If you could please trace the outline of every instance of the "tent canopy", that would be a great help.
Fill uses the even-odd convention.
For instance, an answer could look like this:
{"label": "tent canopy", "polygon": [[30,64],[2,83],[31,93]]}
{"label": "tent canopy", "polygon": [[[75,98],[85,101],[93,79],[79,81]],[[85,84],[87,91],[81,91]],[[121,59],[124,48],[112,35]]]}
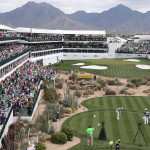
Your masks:
{"label": "tent canopy", "polygon": [[5,25],[0,24],[0,30],[14,30],[14,29],[9,27]]}
{"label": "tent canopy", "polygon": [[13,32],[22,33],[32,33],[47,34],[68,34],[83,35],[106,35],[106,32],[105,31],[89,30],[51,30],[45,29],[31,28],[17,27],[19,28],[15,28]]}

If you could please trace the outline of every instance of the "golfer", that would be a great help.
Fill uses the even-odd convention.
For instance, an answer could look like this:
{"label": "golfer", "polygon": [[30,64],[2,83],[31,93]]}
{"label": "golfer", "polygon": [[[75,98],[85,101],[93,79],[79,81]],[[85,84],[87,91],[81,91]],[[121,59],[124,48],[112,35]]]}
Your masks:
{"label": "golfer", "polygon": [[148,124],[149,120],[149,111],[147,109],[146,107],[145,112],[144,124]]}
{"label": "golfer", "polygon": [[117,116],[117,120],[121,119],[119,117],[119,114],[120,116],[122,109],[123,111],[123,107],[120,107],[116,109]]}
{"label": "golfer", "polygon": [[95,128],[91,128],[91,125],[89,125],[86,131],[87,141],[87,146],[91,146],[89,145],[93,146],[93,133],[95,129],[99,126],[100,126],[100,122]]}

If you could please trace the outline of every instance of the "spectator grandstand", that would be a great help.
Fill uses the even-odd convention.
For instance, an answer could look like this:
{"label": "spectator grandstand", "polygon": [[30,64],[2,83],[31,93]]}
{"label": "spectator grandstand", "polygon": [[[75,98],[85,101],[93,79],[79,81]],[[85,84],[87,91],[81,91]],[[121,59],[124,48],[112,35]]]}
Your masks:
{"label": "spectator grandstand", "polygon": [[126,53],[141,54],[146,54],[150,52],[150,40],[140,40],[139,42],[129,41],[124,44],[119,48],[116,50],[116,53]]}
{"label": "spectator grandstand", "polygon": [[25,51],[29,48],[28,47],[27,45],[25,46],[24,44],[14,43],[6,43],[8,44],[4,43],[6,44],[0,44],[0,62],[1,62],[9,58]]}

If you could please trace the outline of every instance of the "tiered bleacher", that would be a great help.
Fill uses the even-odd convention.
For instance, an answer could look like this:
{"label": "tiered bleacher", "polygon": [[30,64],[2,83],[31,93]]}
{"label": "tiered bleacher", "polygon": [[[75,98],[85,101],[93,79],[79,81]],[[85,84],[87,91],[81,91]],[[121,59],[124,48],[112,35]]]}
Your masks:
{"label": "tiered bleacher", "polygon": [[150,53],[150,40],[140,40],[139,42],[129,41],[121,46],[121,47],[116,50],[116,53],[126,53],[141,54],[146,54]]}
{"label": "tiered bleacher", "polygon": [[59,54],[67,51],[70,53],[79,52],[84,53],[104,53],[108,51],[108,47],[106,41],[105,32],[91,31],[62,31],[52,31],[39,29],[25,28],[21,28],[13,29],[6,26],[0,25],[0,139],[2,136],[4,131],[12,112],[17,116],[21,113],[24,116],[32,116],[33,110],[36,104],[40,91],[40,81],[44,78],[52,78],[50,77],[56,73],[51,67],[51,69],[44,67],[42,63],[31,62],[30,58],[55,54]]}

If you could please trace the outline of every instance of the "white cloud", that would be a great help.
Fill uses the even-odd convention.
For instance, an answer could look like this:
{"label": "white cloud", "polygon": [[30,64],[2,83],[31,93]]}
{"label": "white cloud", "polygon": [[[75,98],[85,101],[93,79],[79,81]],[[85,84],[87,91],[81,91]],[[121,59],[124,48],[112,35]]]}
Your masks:
{"label": "white cloud", "polygon": [[[150,1],[146,0],[109,0],[31,0],[39,3],[40,2],[46,2],[60,9],[66,13],[72,13],[79,10],[83,10],[87,12],[101,12],[105,10],[107,10],[121,3],[122,4],[127,6],[135,10],[142,11],[140,12],[145,12],[150,10]],[[30,0],[0,0],[1,12],[6,12],[14,9],[18,7],[20,7],[29,1]]]}

